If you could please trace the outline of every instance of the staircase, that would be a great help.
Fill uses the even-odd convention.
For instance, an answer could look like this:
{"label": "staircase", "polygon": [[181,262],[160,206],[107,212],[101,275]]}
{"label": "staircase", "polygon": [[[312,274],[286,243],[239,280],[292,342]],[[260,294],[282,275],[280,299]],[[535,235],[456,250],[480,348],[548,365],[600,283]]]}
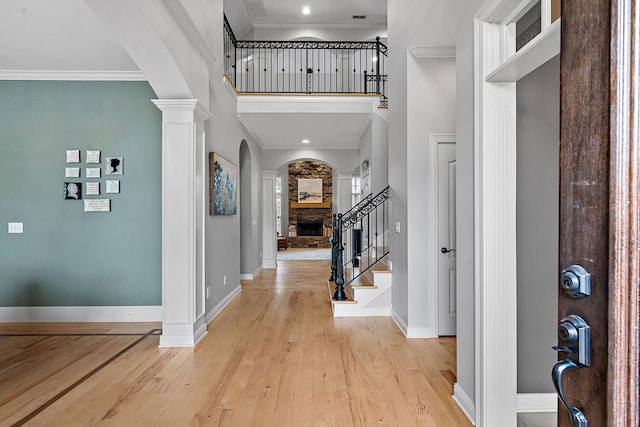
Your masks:
{"label": "staircase", "polygon": [[332,310],[335,317],[391,316],[391,296],[392,276],[386,262],[389,252],[387,244],[389,186],[374,196],[368,196],[346,213],[334,215],[332,245],[332,272],[329,281],[329,290],[332,301]]}

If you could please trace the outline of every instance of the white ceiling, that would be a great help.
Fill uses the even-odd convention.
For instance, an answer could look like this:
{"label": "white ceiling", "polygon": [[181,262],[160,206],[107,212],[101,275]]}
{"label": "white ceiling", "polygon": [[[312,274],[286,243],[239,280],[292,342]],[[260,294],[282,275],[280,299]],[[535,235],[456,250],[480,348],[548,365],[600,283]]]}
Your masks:
{"label": "white ceiling", "polygon": [[[23,71],[49,72],[63,72],[138,71],[138,67],[110,33],[108,29],[81,0],[2,0],[0,7],[0,73]],[[364,26],[386,25],[386,0],[224,0],[224,7],[234,29],[243,29],[239,33],[255,26],[311,26],[333,28],[360,28]],[[266,148],[290,148],[302,145],[300,141],[305,138],[312,140],[307,148],[358,148],[362,127],[368,118],[369,114],[344,112],[339,114],[324,114],[310,113],[288,114],[248,113],[243,115],[258,138]],[[304,16],[301,9],[306,5],[311,9],[311,14]],[[366,15],[366,20],[353,20],[352,15]]]}

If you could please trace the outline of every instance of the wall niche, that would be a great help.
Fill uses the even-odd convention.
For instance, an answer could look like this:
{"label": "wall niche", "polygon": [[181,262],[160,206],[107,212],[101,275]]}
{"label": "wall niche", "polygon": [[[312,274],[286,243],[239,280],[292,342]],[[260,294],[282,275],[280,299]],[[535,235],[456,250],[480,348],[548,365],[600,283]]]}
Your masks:
{"label": "wall niche", "polygon": [[[289,233],[289,246],[295,248],[319,247],[324,248],[330,247],[327,233],[331,228],[332,214],[333,172],[332,167],[324,163],[313,161],[299,161],[289,164],[288,169],[289,181],[288,185],[289,215],[289,229],[297,230],[295,238]],[[304,203],[298,203],[298,179],[322,179],[322,203],[309,203],[307,208]],[[310,223],[318,223],[322,220],[322,229],[315,235],[302,235],[298,233],[298,226],[305,227],[307,231]]]}

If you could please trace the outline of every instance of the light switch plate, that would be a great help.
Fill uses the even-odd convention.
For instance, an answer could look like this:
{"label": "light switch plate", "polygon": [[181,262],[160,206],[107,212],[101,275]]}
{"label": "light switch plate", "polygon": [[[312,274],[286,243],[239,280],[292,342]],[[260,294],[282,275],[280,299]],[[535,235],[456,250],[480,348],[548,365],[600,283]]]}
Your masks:
{"label": "light switch plate", "polygon": [[12,222],[8,223],[8,233],[23,233],[23,223],[21,222]]}

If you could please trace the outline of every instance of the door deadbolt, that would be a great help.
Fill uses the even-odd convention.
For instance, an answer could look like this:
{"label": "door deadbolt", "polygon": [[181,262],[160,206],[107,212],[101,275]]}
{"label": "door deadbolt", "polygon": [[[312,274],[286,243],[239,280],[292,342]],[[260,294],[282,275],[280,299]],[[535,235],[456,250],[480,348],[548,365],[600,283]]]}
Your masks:
{"label": "door deadbolt", "polygon": [[582,298],[591,294],[590,274],[581,266],[579,265],[572,265],[562,271],[560,277],[560,287],[566,291],[568,295],[574,298]]}

